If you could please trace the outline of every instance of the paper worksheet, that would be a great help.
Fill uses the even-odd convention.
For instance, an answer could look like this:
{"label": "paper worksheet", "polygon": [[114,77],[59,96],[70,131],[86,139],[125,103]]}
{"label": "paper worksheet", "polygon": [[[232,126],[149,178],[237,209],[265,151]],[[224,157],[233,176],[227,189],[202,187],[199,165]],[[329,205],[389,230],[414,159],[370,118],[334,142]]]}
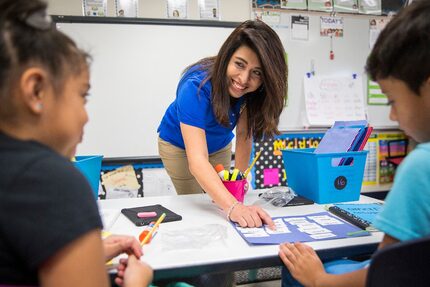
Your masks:
{"label": "paper worksheet", "polygon": [[276,227],[275,231],[270,229],[266,226],[258,228],[244,228],[234,225],[237,231],[245,241],[252,245],[259,245],[278,244],[286,242],[308,242],[321,240],[336,239],[359,236],[366,236],[371,234],[327,212],[321,212],[297,216],[290,216],[276,217],[272,218]]}

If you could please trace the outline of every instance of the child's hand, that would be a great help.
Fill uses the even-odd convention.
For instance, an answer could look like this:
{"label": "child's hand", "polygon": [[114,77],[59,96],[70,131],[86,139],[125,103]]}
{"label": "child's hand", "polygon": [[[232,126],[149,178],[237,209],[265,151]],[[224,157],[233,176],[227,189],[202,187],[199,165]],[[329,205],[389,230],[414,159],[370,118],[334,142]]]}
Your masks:
{"label": "child's hand", "polygon": [[107,262],[113,258],[122,253],[132,254],[139,258],[143,255],[142,250],[139,242],[135,238],[131,236],[119,235],[111,235],[103,240],[103,244],[106,260]]}
{"label": "child's hand", "polygon": [[120,286],[128,287],[135,286],[144,287],[142,286],[147,286],[152,282],[153,272],[150,266],[142,262],[133,255],[129,255],[128,259],[120,259],[120,263],[117,269],[117,276],[115,279],[115,283]]}
{"label": "child's hand", "polygon": [[301,243],[285,243],[280,245],[279,256],[286,266],[293,277],[305,286],[315,286],[317,279],[326,274],[322,263],[315,251],[309,246]]}

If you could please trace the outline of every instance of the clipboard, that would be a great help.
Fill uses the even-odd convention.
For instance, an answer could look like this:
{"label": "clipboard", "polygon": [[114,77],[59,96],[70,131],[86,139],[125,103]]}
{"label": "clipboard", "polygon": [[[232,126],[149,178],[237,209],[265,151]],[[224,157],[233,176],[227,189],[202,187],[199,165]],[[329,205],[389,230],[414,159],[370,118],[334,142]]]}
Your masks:
{"label": "clipboard", "polygon": [[[151,222],[157,220],[157,218],[161,216],[162,212],[166,214],[165,220],[164,218],[163,223],[166,222],[178,221],[182,220],[182,216],[170,210],[159,204],[155,205],[146,206],[131,208],[125,208],[121,210],[122,215],[123,214],[131,221],[137,226],[143,226],[147,225]],[[156,212],[157,215],[153,217],[139,218],[136,214],[140,212]]]}

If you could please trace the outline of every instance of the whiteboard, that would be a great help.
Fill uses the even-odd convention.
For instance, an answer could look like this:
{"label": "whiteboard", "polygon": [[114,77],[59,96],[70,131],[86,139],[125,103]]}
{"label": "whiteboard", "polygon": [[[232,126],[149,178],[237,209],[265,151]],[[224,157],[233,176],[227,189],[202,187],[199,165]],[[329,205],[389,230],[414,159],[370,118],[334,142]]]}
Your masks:
{"label": "whiteboard", "polygon": [[[57,28],[67,34],[77,42],[79,46],[92,55],[90,96],[87,108],[90,120],[86,127],[83,141],[78,147],[77,154],[101,154],[107,157],[125,157],[158,156],[157,137],[157,128],[166,109],[175,97],[176,87],[184,68],[204,57],[216,55],[222,44],[238,23],[226,22],[216,22],[211,26],[194,26],[200,21],[177,21],[165,20],[155,24],[151,21],[137,20],[131,23],[114,18],[99,18],[92,20],[82,17],[56,17]],[[344,18],[345,28],[344,38],[334,39],[335,60],[329,61],[329,39],[319,37],[319,16],[311,15],[309,41],[291,40],[289,28],[275,28],[281,39],[288,55],[289,65],[289,96],[288,105],[282,113],[279,126],[280,130],[303,129],[306,125],[304,114],[303,75],[309,72],[312,59],[317,74],[341,74],[362,73],[366,58],[369,52],[368,43],[368,18]],[[369,122],[376,127],[394,127],[395,123],[388,121],[388,108],[384,106],[368,107]],[[285,17],[284,22],[290,21]]]}

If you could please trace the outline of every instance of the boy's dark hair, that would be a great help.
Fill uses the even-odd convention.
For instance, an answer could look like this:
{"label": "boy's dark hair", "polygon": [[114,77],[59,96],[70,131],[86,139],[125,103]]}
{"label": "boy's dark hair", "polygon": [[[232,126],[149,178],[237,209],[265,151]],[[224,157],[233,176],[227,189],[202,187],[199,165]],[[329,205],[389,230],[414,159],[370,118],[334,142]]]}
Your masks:
{"label": "boy's dark hair", "polygon": [[40,0],[2,0],[0,3],[0,118],[5,119],[13,116],[15,112],[13,101],[11,95],[23,71],[30,66],[38,66],[44,68],[48,72],[55,91],[58,92],[62,89],[65,77],[71,75],[77,75],[83,68],[87,66],[88,55],[77,48],[76,44],[68,37],[55,29],[52,24],[51,20],[46,11],[47,4]]}
{"label": "boy's dark hair", "polygon": [[415,0],[412,4],[402,9],[387,25],[380,34],[370,55],[367,61],[366,69],[371,79],[376,80],[392,77],[405,82],[412,91],[418,95],[422,85],[430,76],[430,0]]}

